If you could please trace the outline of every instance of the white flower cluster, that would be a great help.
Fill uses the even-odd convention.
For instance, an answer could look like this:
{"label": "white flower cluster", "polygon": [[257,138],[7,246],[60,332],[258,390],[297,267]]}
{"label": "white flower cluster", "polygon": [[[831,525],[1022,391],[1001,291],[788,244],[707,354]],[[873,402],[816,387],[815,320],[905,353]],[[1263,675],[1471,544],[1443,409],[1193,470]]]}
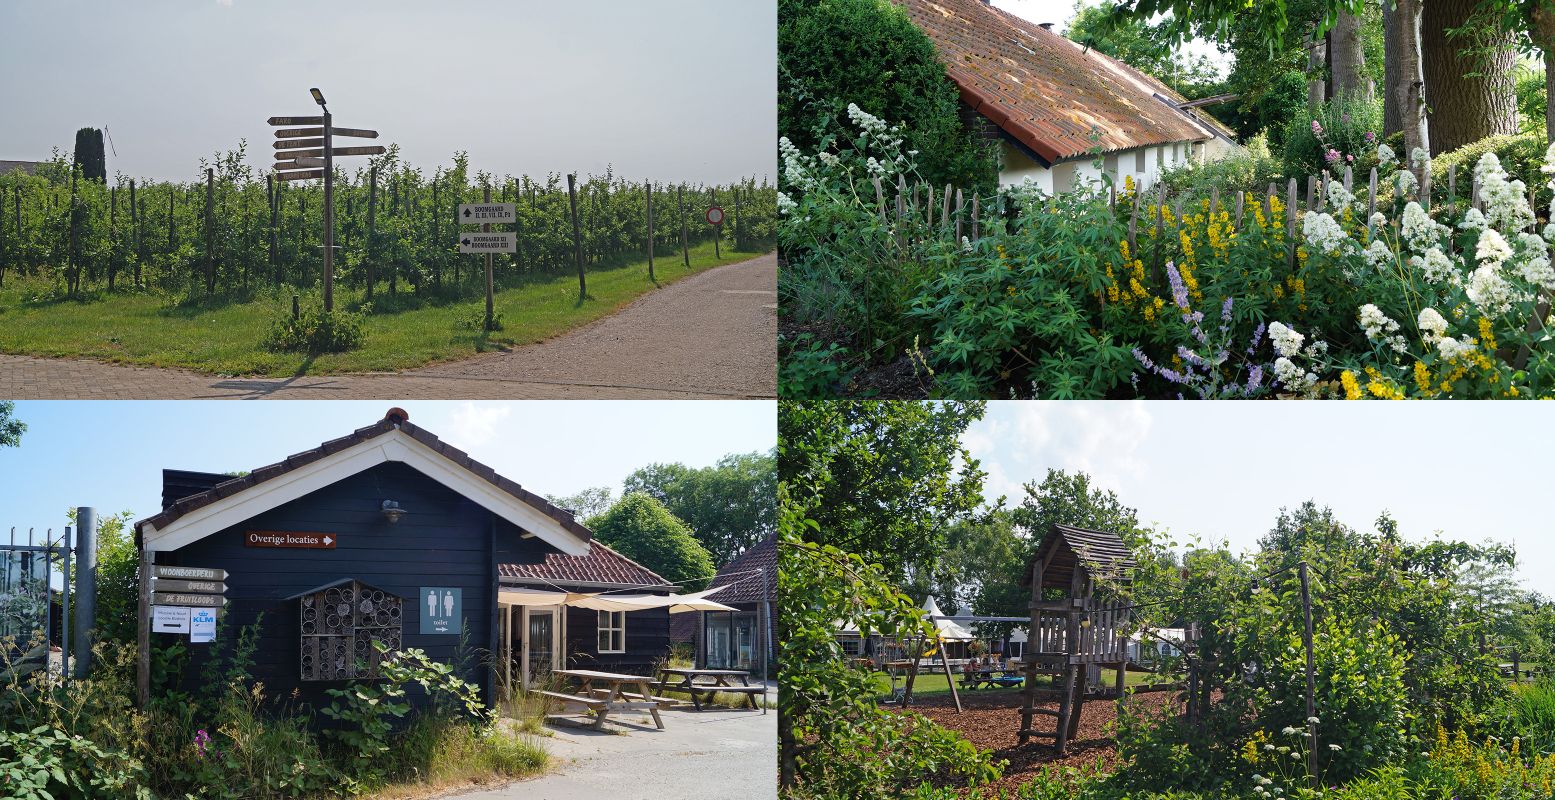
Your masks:
{"label": "white flower cluster", "polygon": [[1436,342],[1439,353],[1443,359],[1450,360],[1464,356],[1471,353],[1475,350],[1475,341],[1469,337],[1465,337],[1461,342],[1453,337],[1443,337]]}
{"label": "white flower cluster", "polygon": [[1391,248],[1379,237],[1372,240],[1364,252],[1367,261],[1373,270],[1380,270],[1392,263],[1394,259],[1394,254]]}
{"label": "white flower cluster", "polygon": [[1510,311],[1512,304],[1520,298],[1500,270],[1498,262],[1487,261],[1474,270],[1469,276],[1465,292],[1472,303],[1486,317],[1497,317]]}
{"label": "white flower cluster", "polygon": [[1486,220],[1484,216],[1477,207],[1470,207],[1466,212],[1458,226],[1461,230],[1483,230],[1486,226]]}
{"label": "white flower cluster", "polygon": [[1418,182],[1413,173],[1406,170],[1399,170],[1395,176],[1396,197],[1397,196],[1402,198],[1414,193],[1418,186]]}
{"label": "white flower cluster", "polygon": [[1422,148],[1416,147],[1411,150],[1410,160],[1411,165],[1418,168],[1422,166],[1429,161],[1429,154]]}
{"label": "white flower cluster", "polygon": [[1333,254],[1339,251],[1348,240],[1348,236],[1331,216],[1325,213],[1309,212],[1303,218],[1303,233],[1308,245],[1326,254]]}
{"label": "white flower cluster", "polygon": [[1303,355],[1313,358],[1327,350],[1327,343],[1315,341],[1303,350],[1304,336],[1283,323],[1277,321],[1269,323],[1268,334],[1278,356],[1273,365],[1276,379],[1282,385],[1293,392],[1303,392],[1312,387],[1318,380],[1318,376],[1300,367],[1293,359]]}
{"label": "white flower cluster", "polygon": [[1369,220],[1369,228],[1373,231],[1381,230],[1387,228],[1387,217],[1381,212],[1373,212]]}
{"label": "white flower cluster", "polygon": [[1344,187],[1342,181],[1327,180],[1327,200],[1335,215],[1340,215],[1355,202],[1355,195]]}
{"label": "white flower cluster", "polygon": [[789,184],[803,190],[807,191],[815,187],[817,179],[813,172],[814,161],[806,156],[786,137],[780,137],[778,145],[783,165],[783,176]]}
{"label": "white flower cluster", "polygon": [[1533,224],[1535,219],[1527,197],[1527,186],[1520,180],[1509,180],[1496,155],[1492,152],[1486,152],[1473,169],[1480,186],[1480,194],[1485,204],[1488,223],[1503,230],[1520,230]]}
{"label": "white flower cluster", "polygon": [[1401,217],[1401,236],[1412,252],[1423,253],[1437,245],[1444,233],[1449,233],[1450,229],[1433,220],[1418,202],[1411,201],[1406,206]]}
{"label": "white flower cluster", "polygon": [[1378,145],[1377,152],[1377,156],[1380,166],[1387,166],[1396,162],[1397,158],[1396,154],[1389,145],[1383,143]]}
{"label": "white flower cluster", "polygon": [[1400,353],[1407,351],[1406,339],[1398,333],[1400,327],[1398,322],[1386,316],[1376,305],[1368,303],[1359,308],[1359,321],[1369,341],[1385,344]]}
{"label": "white flower cluster", "polygon": [[1519,273],[1524,280],[1542,287],[1547,290],[1555,291],[1555,268],[1552,268],[1548,245],[1544,238],[1536,234],[1522,232],[1518,234],[1519,249],[1524,256],[1524,260],[1519,263],[1518,268]]}
{"label": "white flower cluster", "polygon": [[779,192],[777,196],[777,208],[779,213],[783,215],[788,215],[798,208],[798,204],[785,193]]}
{"label": "white flower cluster", "polygon": [[1429,344],[1434,344],[1445,336],[1448,329],[1448,321],[1437,311],[1431,307],[1425,307],[1419,313],[1417,319],[1417,325],[1425,342]]}
{"label": "white flower cluster", "polygon": [[1271,342],[1277,354],[1281,356],[1289,357],[1298,355],[1305,340],[1303,335],[1280,322],[1276,321],[1269,325],[1268,332]]}
{"label": "white flower cluster", "polygon": [[1481,232],[1476,249],[1476,261],[1482,266],[1488,264],[1497,269],[1512,255],[1512,251],[1504,238],[1495,229],[1487,228]]}
{"label": "white flower cluster", "polygon": [[1410,265],[1415,269],[1419,270],[1426,281],[1434,285],[1440,285],[1444,283],[1455,285],[1461,282],[1460,274],[1454,262],[1436,246],[1426,250],[1425,256],[1415,256],[1410,259]]}
{"label": "white flower cluster", "polygon": [[847,112],[850,119],[864,132],[876,135],[883,135],[889,131],[889,125],[882,119],[862,110],[856,103],[848,103]]}

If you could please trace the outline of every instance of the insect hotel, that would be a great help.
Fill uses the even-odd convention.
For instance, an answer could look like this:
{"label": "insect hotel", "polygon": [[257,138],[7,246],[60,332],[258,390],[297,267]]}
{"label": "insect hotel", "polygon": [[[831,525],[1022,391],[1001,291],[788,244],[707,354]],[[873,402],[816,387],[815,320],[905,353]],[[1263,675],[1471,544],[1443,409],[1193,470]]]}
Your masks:
{"label": "insect hotel", "polygon": [[[1028,563],[1023,582],[1031,587],[1030,618],[1027,651],[1022,661],[1025,677],[1019,741],[1023,744],[1032,738],[1052,738],[1056,750],[1063,754],[1069,741],[1078,733],[1081,708],[1086,699],[1116,699],[1122,697],[1128,661],[1130,602],[1117,599],[1099,600],[1096,596],[1099,583],[1106,594],[1128,585],[1137,563],[1128,547],[1116,533],[1054,524]],[[1057,717],[1056,727],[1050,731],[1034,729],[1033,720],[1037,714]],[[1112,687],[1101,686],[1100,675],[1102,667],[1117,669],[1117,680]],[[1037,688],[1034,680],[1038,674],[1054,677],[1053,688]],[[1038,707],[1038,702],[1058,700],[1058,710]]]}

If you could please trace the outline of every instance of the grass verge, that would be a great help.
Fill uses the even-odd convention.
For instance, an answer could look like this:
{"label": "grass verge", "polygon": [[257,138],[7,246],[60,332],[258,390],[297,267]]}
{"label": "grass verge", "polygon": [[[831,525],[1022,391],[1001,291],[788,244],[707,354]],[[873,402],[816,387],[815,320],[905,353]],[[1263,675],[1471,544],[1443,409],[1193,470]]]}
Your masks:
{"label": "grass verge", "polygon": [[[220,375],[282,376],[401,370],[542,341],[613,313],[646,293],[707,269],[753,258],[760,253],[725,251],[718,259],[710,242],[691,249],[689,269],[677,254],[655,259],[655,283],[648,280],[646,257],[630,257],[587,270],[588,299],[579,303],[576,273],[527,275],[498,287],[494,305],[505,329],[489,334],[467,324],[484,312],[484,296],[472,281],[439,296],[388,295],[381,284],[366,322],[366,341],[362,348],[345,353],[316,355],[265,352],[259,345],[273,321],[290,308],[290,292],[264,292],[244,301],[202,300],[177,303],[165,296],[139,292],[93,292],[80,299],[61,299],[52,282],[10,279],[0,294],[0,352],[38,356],[84,358],[144,366],[188,368]],[[357,308],[363,292],[336,287],[337,308]]]}

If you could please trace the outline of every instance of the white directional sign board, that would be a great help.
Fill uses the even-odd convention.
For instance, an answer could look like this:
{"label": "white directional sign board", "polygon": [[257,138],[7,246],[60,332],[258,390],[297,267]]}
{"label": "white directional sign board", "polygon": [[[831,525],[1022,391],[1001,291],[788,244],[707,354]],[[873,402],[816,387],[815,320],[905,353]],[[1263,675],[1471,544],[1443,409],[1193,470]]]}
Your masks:
{"label": "white directional sign board", "polygon": [[175,606],[158,605],[153,607],[153,632],[162,633],[186,633],[190,632],[191,608]]}
{"label": "white directional sign board", "polygon": [[457,213],[459,224],[475,224],[492,223],[499,224],[516,222],[516,203],[479,203],[477,204],[460,204]]}
{"label": "white directional sign board", "polygon": [[460,232],[458,239],[460,253],[511,253],[516,252],[516,235],[511,232]]}

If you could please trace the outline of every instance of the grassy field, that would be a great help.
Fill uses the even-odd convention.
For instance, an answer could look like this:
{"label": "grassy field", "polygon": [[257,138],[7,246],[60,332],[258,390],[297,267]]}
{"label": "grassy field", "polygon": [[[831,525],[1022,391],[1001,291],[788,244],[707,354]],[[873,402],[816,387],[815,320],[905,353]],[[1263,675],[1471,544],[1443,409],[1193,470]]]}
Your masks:
{"label": "grassy field", "polygon": [[[367,320],[365,346],[349,353],[317,355],[266,352],[259,345],[274,320],[289,311],[291,294],[263,294],[242,302],[197,300],[178,304],[164,296],[130,292],[90,294],[82,299],[59,299],[53,283],[8,280],[0,295],[0,352],[53,357],[83,357],[124,364],[190,368],[213,374],[277,376],[399,370],[544,340],[609,314],[656,287],[648,280],[646,256],[593,266],[586,274],[590,298],[579,304],[576,274],[535,275],[498,287],[494,303],[505,330],[483,335],[477,323],[484,310],[484,297],[472,280],[461,296],[418,298],[403,293],[391,298],[381,283],[374,299],[374,312]],[[690,250],[691,269],[685,268],[678,252],[654,259],[658,287],[707,269],[757,256],[725,247],[717,260],[710,242]],[[337,287],[336,308],[355,309],[362,293]]]}

